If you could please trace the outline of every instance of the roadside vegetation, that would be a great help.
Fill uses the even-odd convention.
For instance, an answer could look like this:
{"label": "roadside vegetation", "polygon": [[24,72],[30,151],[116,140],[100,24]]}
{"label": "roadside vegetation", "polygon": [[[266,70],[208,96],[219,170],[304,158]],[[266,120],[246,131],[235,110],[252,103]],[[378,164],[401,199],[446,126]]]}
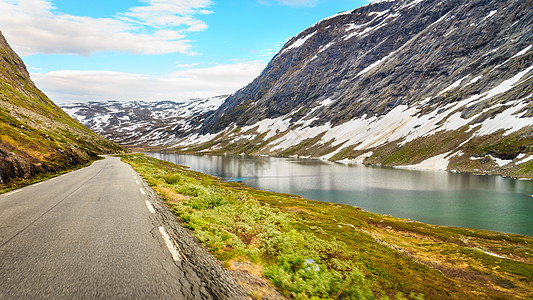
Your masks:
{"label": "roadside vegetation", "polygon": [[[131,165],[165,201],[184,226],[192,230],[197,239],[235,273],[244,272],[266,278],[287,298],[302,299],[463,299],[508,298],[527,299],[533,297],[533,238],[479,230],[429,225],[417,222],[369,213],[352,206],[306,200],[298,196],[259,191],[238,183],[223,182],[218,178],[191,171],[186,168],[139,154],[120,155],[123,160]],[[265,288],[241,282],[253,298],[260,299],[269,293]]]}

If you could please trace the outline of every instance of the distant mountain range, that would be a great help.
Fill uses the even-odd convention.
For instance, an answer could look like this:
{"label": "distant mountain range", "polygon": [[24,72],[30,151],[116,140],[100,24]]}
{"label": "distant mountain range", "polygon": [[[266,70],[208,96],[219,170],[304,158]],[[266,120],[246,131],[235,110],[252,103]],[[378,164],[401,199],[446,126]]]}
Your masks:
{"label": "distant mountain range", "polygon": [[11,48],[0,32],[0,190],[14,181],[24,179],[44,173],[52,173],[70,168],[96,159],[99,154],[123,152],[123,148],[99,136],[72,118],[58,107],[34,85],[23,62]]}
{"label": "distant mountain range", "polygon": [[167,147],[175,144],[191,133],[199,130],[207,114],[216,110],[229,95],[200,99],[192,99],[186,102],[164,101],[149,102],[143,101],[109,101],[67,104],[61,106],[63,110],[76,119],[99,134],[122,145],[132,147]]}
{"label": "distant mountain range", "polygon": [[[178,150],[217,153],[238,153],[309,157],[356,163],[409,168],[463,171],[533,177],[533,2],[525,0],[401,0],[391,1],[379,0],[359,8],[332,16],[306,29],[291,39],[271,61],[261,75],[250,84],[229,97],[215,110],[202,113],[189,122],[189,115],[174,116],[190,126],[165,125],[167,117],[162,118],[162,126],[152,126],[148,132],[155,132],[144,140],[146,145],[166,145]],[[165,140],[158,144],[156,132]],[[143,130],[129,133],[143,135]],[[125,139],[125,143],[141,143]],[[97,130],[99,125],[88,125]]]}

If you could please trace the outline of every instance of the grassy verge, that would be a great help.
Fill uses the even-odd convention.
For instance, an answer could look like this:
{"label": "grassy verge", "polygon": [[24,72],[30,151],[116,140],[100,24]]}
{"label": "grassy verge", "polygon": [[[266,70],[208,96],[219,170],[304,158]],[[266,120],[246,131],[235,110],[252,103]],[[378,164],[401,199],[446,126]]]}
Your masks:
{"label": "grassy verge", "polygon": [[[132,165],[164,200],[186,228],[192,229],[199,241],[228,266],[237,261],[253,265],[260,274],[271,281],[286,297],[298,299],[418,299],[422,298],[435,299],[531,298],[533,294],[533,269],[532,264],[533,238],[478,230],[427,225],[417,222],[369,213],[355,207],[307,200],[297,196],[259,191],[240,184],[223,182],[218,178],[191,171],[186,168],[137,154],[121,155],[123,160]],[[256,298],[262,297],[253,287],[249,293]]]}

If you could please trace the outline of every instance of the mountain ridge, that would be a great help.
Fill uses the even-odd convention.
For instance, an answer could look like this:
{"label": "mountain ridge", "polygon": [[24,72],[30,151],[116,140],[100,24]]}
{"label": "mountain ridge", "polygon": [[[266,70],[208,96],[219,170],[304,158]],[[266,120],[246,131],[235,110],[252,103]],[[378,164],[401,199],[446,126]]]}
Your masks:
{"label": "mountain ridge", "polygon": [[[210,148],[216,152],[236,144],[229,141],[238,138],[234,130],[261,140],[241,149],[250,154],[297,155],[378,165],[423,167],[432,159],[447,153],[439,162],[446,167],[430,166],[426,168],[506,174],[531,174],[531,167],[512,165],[532,156],[533,109],[531,104],[532,84],[532,9],[529,1],[466,1],[399,0],[375,2],[360,8],[333,16],[319,22],[292,38],[272,60],[260,76],[230,97],[215,113],[208,117],[198,136],[220,136],[209,141]],[[193,137],[178,143],[184,147],[200,144]],[[464,152],[470,157],[461,158]],[[425,147],[422,151],[414,146]],[[266,133],[265,139],[259,137]]]}
{"label": "mountain ridge", "polygon": [[76,103],[64,104],[60,107],[84,125],[101,135],[122,145],[131,148],[158,148],[171,146],[176,143],[190,132],[198,129],[208,114],[218,108],[229,95],[222,95],[208,98],[197,98],[186,101],[172,101],[168,100],[158,101],[93,101],[85,103]]}
{"label": "mountain ridge", "polygon": [[255,80],[229,97],[215,110],[207,111],[197,123],[202,125],[181,132],[164,144],[172,150],[194,152],[306,157],[381,166],[507,175],[518,177],[533,177],[533,11],[531,1],[519,0],[486,1],[482,0],[398,0],[394,1],[376,1],[362,7],[335,15],[318,22],[290,39]]}
{"label": "mountain ridge", "polygon": [[88,162],[97,158],[98,154],[109,153],[118,153],[124,151],[121,147],[97,135],[72,118],[58,107],[41,91],[35,86],[22,60],[13,50],[0,32],[0,186],[7,186],[15,181],[25,179],[41,174],[59,172]]}

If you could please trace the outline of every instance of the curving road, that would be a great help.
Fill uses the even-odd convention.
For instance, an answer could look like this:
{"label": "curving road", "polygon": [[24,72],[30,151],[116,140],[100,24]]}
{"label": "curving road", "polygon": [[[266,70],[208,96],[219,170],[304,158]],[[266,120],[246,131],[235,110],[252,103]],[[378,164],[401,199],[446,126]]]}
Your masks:
{"label": "curving road", "polygon": [[[221,271],[216,261],[210,258],[195,263],[195,257],[205,255],[204,251],[196,245],[188,245],[193,251],[180,246],[179,235],[183,235],[188,243],[196,244],[187,232],[179,233],[176,224],[164,225],[170,218],[167,212],[166,219],[159,215],[165,208],[129,166],[113,156],[106,159],[94,162],[91,166],[47,181],[29,186],[0,196],[0,299],[208,299],[230,297],[239,297],[240,293],[230,282],[230,287],[219,287],[209,281],[209,275],[198,273],[195,269],[207,269],[211,276],[220,277],[217,273]],[[214,267],[197,266],[212,263]]]}

